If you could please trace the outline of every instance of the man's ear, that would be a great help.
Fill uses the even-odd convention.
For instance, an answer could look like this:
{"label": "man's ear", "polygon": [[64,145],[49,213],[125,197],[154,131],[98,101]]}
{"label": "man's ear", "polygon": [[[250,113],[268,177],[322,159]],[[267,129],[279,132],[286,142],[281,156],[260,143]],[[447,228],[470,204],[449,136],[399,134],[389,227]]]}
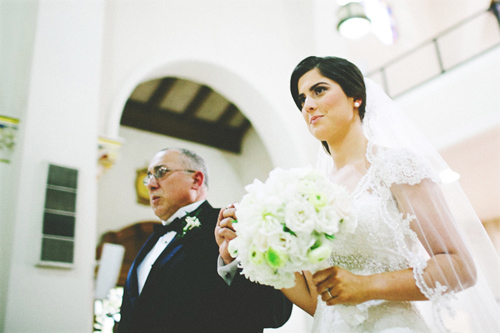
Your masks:
{"label": "man's ear", "polygon": [[195,171],[197,172],[193,173],[192,180],[193,178],[193,183],[192,188],[196,190],[197,190],[203,186],[204,182],[204,174],[200,171]]}

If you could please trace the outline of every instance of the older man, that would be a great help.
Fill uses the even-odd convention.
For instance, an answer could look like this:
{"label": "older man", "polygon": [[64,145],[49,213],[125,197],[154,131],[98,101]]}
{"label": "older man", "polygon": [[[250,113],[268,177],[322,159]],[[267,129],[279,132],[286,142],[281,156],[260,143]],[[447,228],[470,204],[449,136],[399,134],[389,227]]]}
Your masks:
{"label": "older man", "polygon": [[208,189],[208,172],[206,164],[200,156],[188,149],[164,149],[155,155],[150,163],[145,183],[149,190],[151,207],[162,223],[144,245],[131,267],[125,287],[121,311],[121,320],[117,327],[120,333],[133,332],[262,332],[264,327],[278,327],[284,324],[290,316],[292,305],[280,292],[271,288],[252,283],[241,276],[235,276],[230,286],[217,273],[217,261],[219,250],[214,238],[214,231],[217,221],[219,210],[212,207],[206,200]]}

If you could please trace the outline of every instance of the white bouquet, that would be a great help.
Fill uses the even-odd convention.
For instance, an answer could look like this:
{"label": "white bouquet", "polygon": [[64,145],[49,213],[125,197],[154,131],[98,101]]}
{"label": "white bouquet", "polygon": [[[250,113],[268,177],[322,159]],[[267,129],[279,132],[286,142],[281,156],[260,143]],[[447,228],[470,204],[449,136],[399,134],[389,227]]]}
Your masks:
{"label": "white bouquet", "polygon": [[239,258],[243,274],[252,281],[271,286],[277,289],[294,287],[295,273],[306,269],[312,272],[328,267],[328,260],[334,244],[354,232],[357,226],[357,220],[352,207],[350,195],[346,188],[333,183],[317,170],[310,168],[297,168],[288,170],[278,169],[272,170],[265,184],[257,180],[245,188],[248,192],[237,206],[237,222],[233,224],[237,237],[230,242],[229,249],[232,256]]}

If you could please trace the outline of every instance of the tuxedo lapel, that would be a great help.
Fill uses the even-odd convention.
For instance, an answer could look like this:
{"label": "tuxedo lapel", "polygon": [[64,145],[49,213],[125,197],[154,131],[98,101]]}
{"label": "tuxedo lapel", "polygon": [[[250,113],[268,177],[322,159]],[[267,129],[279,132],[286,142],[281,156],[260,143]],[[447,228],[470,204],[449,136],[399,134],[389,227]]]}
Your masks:
{"label": "tuxedo lapel", "polygon": [[162,273],[170,263],[174,261],[176,257],[186,245],[192,241],[196,236],[199,232],[199,230],[192,230],[182,237],[177,234],[174,238],[160,255],[153,265],[143,288],[141,295],[141,297],[148,297],[146,296],[150,291],[154,291],[157,279],[164,276]]}
{"label": "tuxedo lapel", "polygon": [[156,268],[160,268],[167,264],[178,252],[181,248],[191,241],[192,238],[195,237],[199,230],[191,230],[186,233],[183,237],[176,235],[172,241],[168,245],[162,253],[158,258],[152,267],[152,271],[156,269]]}
{"label": "tuxedo lapel", "polygon": [[160,237],[155,233],[153,233],[142,247],[133,263],[129,272],[129,276],[127,280],[128,282],[127,286],[130,297],[133,303],[139,296],[138,289],[138,279],[137,270],[140,264],[144,259],[147,254],[149,253],[156,243]]}

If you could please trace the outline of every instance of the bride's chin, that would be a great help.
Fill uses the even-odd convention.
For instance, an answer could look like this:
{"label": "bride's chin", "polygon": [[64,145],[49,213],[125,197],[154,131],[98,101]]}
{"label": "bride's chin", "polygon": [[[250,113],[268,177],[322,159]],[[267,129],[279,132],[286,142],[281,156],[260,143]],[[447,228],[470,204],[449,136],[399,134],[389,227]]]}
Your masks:
{"label": "bride's chin", "polygon": [[314,130],[310,130],[311,134],[319,141],[326,141],[326,137],[327,137],[324,132],[323,134],[322,131]]}

